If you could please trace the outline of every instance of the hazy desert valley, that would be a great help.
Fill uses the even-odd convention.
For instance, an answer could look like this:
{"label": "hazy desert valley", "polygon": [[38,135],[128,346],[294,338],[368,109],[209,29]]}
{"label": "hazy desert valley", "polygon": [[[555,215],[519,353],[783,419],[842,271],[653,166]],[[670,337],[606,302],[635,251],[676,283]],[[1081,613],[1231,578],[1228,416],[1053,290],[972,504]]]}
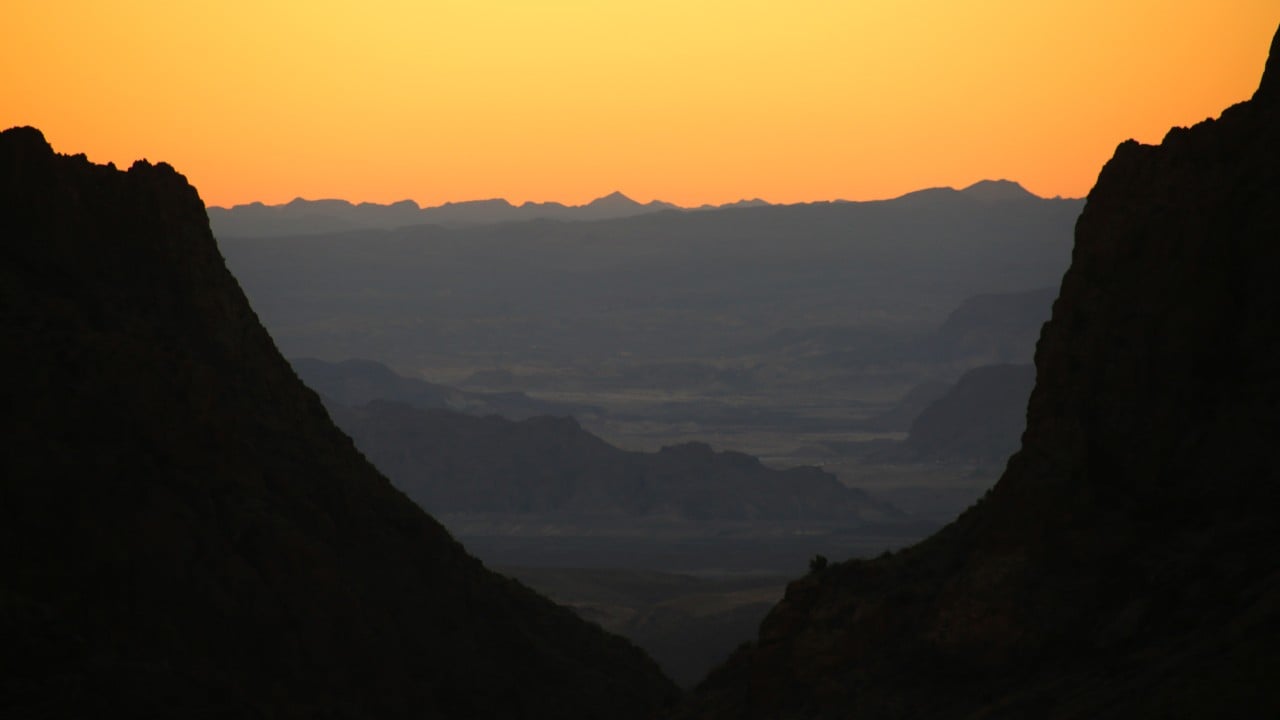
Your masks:
{"label": "hazy desert valley", "polygon": [[1272,280],[1280,223],[1280,70],[1275,39],[1259,89],[1211,121],[1171,130],[1159,145],[1121,142],[1086,198],[1038,197],[1011,178],[921,189],[883,200],[682,205],[612,192],[584,204],[479,199],[429,206],[322,199],[215,206],[166,162],[99,165],[26,126],[0,133],[0,232],[6,245],[0,289],[17,361],[4,390],[9,437],[0,490],[0,714],[36,718],[122,713],[158,717],[1006,718],[1268,716],[1278,710],[1280,567],[1274,562],[1280,297]]}

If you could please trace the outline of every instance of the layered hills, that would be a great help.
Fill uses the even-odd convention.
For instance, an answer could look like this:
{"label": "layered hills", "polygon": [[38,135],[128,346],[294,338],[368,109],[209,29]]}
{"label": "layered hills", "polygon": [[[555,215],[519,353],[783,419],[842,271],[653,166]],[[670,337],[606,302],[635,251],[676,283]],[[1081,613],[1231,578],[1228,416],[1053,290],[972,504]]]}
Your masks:
{"label": "layered hills", "polygon": [[334,403],[347,406],[360,406],[375,400],[391,400],[422,409],[448,409],[475,415],[498,415],[509,419],[520,420],[538,416],[595,415],[602,413],[602,409],[593,405],[560,403],[537,399],[521,392],[470,392],[449,386],[399,375],[383,364],[363,359],[353,359],[332,363],[312,358],[299,358],[289,361],[303,382]]}
{"label": "layered hills", "polygon": [[54,153],[37,129],[17,128],[0,133],[0,317],[14,341],[0,401],[7,446],[0,463],[0,713],[8,717],[648,717],[671,698],[675,689],[641,651],[486,568],[363,459],[281,357],[222,261],[196,191],[168,165],[138,161],[127,172]]}
{"label": "layered hills", "polygon": [[[590,433],[571,417],[523,417],[524,411],[542,402],[517,393],[470,393],[398,375],[385,366],[364,359],[333,363],[309,359],[292,361],[302,379],[319,392],[336,424],[351,436],[362,453],[400,489],[439,520],[481,558],[607,628],[637,642],[677,683],[689,688],[753,634],[768,608],[781,596],[783,580],[765,573],[798,572],[815,553],[835,554],[851,542],[897,544],[920,536],[919,521],[813,467],[778,471],[743,453],[715,451],[706,443],[683,443],[652,452],[625,451]],[[697,574],[671,574],[673,568]]]}
{"label": "layered hills", "polygon": [[1103,169],[1077,225],[1073,260],[1035,353],[1037,375],[1020,449],[985,500],[929,540],[886,558],[838,563],[793,583],[762,625],[758,639],[708,678],[680,717],[776,718],[917,717],[977,718],[1266,717],[1280,712],[1280,645],[1280,566],[1276,562],[1280,469],[1274,452],[1276,407],[1280,406],[1280,287],[1273,277],[1280,255],[1280,33],[1254,98],[1190,129],[1172,129],[1158,147],[1124,142]]}
{"label": "layered hills", "polygon": [[776,470],[743,453],[715,451],[706,443],[684,443],[652,453],[623,451],[586,431],[573,419],[542,416],[517,422],[494,416],[479,418],[447,410],[425,410],[394,402],[376,401],[354,408],[330,406],[335,422],[351,436],[362,452],[402,490],[431,513],[508,514],[571,522],[663,521],[708,529],[716,523],[788,524],[850,528],[893,520],[900,514],[890,506],[841,483],[831,475],[813,467]]}
{"label": "layered hills", "polygon": [[900,478],[920,488],[913,497],[928,499],[936,483],[990,486],[991,475],[969,482],[972,466],[866,467],[855,442],[900,437],[933,392],[906,397],[913,387],[942,388],[979,364],[1030,362],[1035,338],[1070,259],[1071,229],[1084,201],[1036,198],[1012,183],[982,183],[962,190],[938,188],[884,201],[738,207],[686,212],[673,210],[595,221],[540,220],[468,226],[418,225],[272,237],[218,236],[219,246],[274,339],[288,355],[334,362],[356,357],[374,359],[405,375],[460,389],[445,400],[450,409],[517,416],[508,392],[563,407],[547,414],[574,414],[588,431],[619,447],[654,452],[664,447],[699,441],[758,457],[772,467],[820,465],[854,486],[864,486],[864,477]]}
{"label": "layered hills", "polygon": [[[597,387],[638,367],[684,362],[715,371],[717,359],[740,358],[744,375],[756,364],[796,364],[766,346],[770,338],[828,327],[851,334],[848,343],[872,360],[891,360],[867,352],[870,340],[880,336],[889,347],[934,328],[971,296],[1057,286],[1069,261],[1071,228],[1082,204],[1077,200],[1047,200],[1028,195],[990,203],[984,195],[946,189],[887,201],[748,207],[692,212],[659,212],[591,222],[533,221],[464,227],[420,226],[311,233],[289,237],[246,237],[219,233],[220,248],[269,329],[288,355],[329,360],[368,356],[395,367],[428,370],[447,381],[475,370],[537,371],[558,378],[560,386]],[[848,357],[832,356],[831,363],[847,364]]]}

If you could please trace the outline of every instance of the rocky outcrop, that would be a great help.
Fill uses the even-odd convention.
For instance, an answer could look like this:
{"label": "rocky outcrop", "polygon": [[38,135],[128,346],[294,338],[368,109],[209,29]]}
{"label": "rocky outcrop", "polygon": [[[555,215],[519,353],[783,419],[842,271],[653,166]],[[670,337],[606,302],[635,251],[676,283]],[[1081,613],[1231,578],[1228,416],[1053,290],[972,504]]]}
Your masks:
{"label": "rocky outcrop", "polygon": [[9,717],[646,717],[672,697],[674,688],[638,650],[474,561],[436,522],[382,478],[331,423],[315,394],[300,384],[263,329],[219,255],[196,190],[168,165],[138,161],[126,172],[55,154],[37,130],[19,127],[0,134],[0,317],[11,340],[0,403],[7,450],[0,456],[0,714]]}
{"label": "rocky outcrop", "polygon": [[1037,379],[1022,445],[991,494],[954,523],[918,546],[882,559],[838,564],[793,583],[762,626],[758,641],[710,676],[681,717],[945,717],[949,718],[1264,717],[1280,713],[1280,645],[1280,568],[1273,555],[1280,539],[1274,512],[1280,505],[1280,464],[1274,452],[1280,394],[1280,242],[1280,34],[1255,98],[1189,129],[1174,129],[1157,148],[1126,141],[1103,169],[1077,225],[1072,264],[1036,350]]}

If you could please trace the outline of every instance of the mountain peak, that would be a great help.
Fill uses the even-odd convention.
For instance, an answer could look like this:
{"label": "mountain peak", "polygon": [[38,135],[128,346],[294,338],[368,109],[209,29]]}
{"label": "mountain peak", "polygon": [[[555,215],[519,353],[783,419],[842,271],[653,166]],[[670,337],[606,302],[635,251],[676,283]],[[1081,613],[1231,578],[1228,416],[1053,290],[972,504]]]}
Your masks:
{"label": "mountain peak", "polygon": [[640,207],[642,205],[619,191],[615,191],[607,195],[596,199],[587,204],[588,207],[621,206],[634,207]]}
{"label": "mountain peak", "polygon": [[969,197],[985,202],[1001,202],[1013,200],[1039,199],[1039,197],[1028,191],[1017,182],[1004,179],[998,180],[982,180],[962,189],[960,192]]}
{"label": "mountain peak", "polygon": [[6,148],[15,151],[29,152],[33,151],[42,154],[49,154],[53,152],[51,147],[43,134],[39,129],[29,126],[15,126],[0,132],[3,136]]}

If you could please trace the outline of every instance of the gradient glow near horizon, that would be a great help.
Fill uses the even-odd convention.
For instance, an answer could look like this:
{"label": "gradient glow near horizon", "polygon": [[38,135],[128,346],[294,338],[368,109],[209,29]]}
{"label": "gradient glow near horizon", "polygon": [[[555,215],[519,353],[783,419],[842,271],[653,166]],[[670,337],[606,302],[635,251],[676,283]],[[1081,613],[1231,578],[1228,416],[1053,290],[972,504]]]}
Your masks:
{"label": "gradient glow near horizon", "polygon": [[1171,126],[1194,124],[1253,94],[1280,14],[1276,0],[1029,2],[1025,0],[699,1],[445,0],[422,2],[71,2],[7,2],[0,34],[0,126],[39,126],[56,150],[126,167],[138,158],[169,162],[186,175],[210,206],[309,197],[384,202],[410,198],[424,205],[483,198],[581,203],[617,189],[642,202],[657,198],[689,206],[758,197],[774,202],[886,198],[924,187],[966,185],[981,179],[1012,178],[1039,195],[1084,196],[1118,143],[1128,138],[1157,143]]}

